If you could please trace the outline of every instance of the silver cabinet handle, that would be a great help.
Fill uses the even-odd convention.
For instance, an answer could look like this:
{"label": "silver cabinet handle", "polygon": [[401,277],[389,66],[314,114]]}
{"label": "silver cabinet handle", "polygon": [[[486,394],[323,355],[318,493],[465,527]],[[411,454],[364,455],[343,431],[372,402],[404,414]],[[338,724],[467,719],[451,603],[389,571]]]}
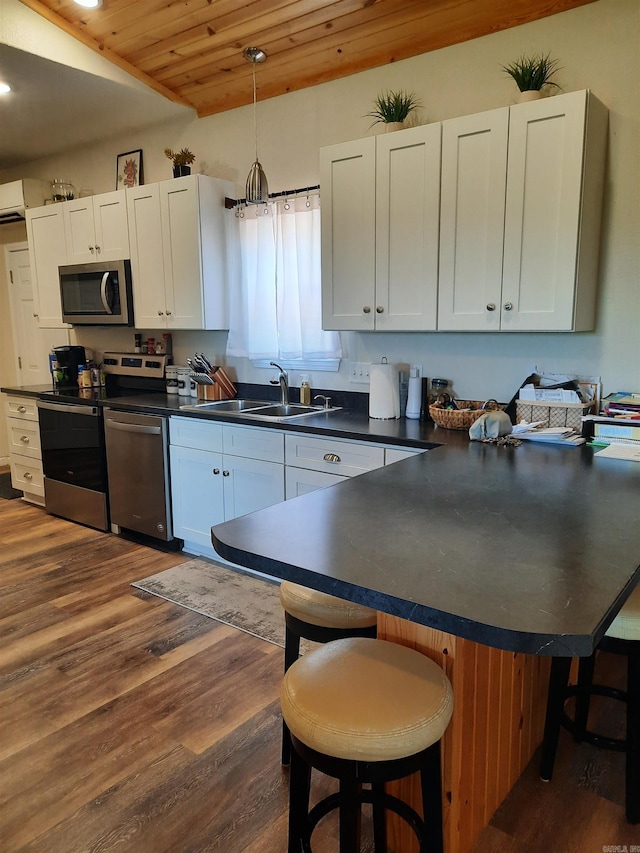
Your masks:
{"label": "silver cabinet handle", "polygon": [[510,302],[506,302],[504,305],[504,310],[509,311],[511,311],[513,308],[513,304]]}
{"label": "silver cabinet handle", "polygon": [[376,309],[376,313],[380,314],[384,312],[384,308],[381,306],[377,306]]}
{"label": "silver cabinet handle", "polygon": [[495,303],[488,303],[486,307],[488,311],[493,311],[497,308],[496,307]]}
{"label": "silver cabinet handle", "polygon": [[224,477],[228,477],[230,474],[231,473],[227,470],[223,470],[223,475]]}
{"label": "silver cabinet handle", "polygon": [[323,456],[324,461],[332,463],[337,463],[341,462],[341,458],[336,454],[332,453],[328,453]]}
{"label": "silver cabinet handle", "polygon": [[25,406],[21,405],[20,404],[17,408],[17,411],[21,413],[25,413],[27,410]]}
{"label": "silver cabinet handle", "polygon": [[29,438],[27,435],[23,435],[22,437],[21,435],[20,441],[25,444],[28,444],[29,442]]}
{"label": "silver cabinet handle", "polygon": [[363,309],[363,313],[367,314],[371,312],[371,310],[370,306],[364,306]]}
{"label": "silver cabinet handle", "polygon": [[220,469],[218,468],[214,468],[213,467],[212,472],[214,475],[218,475],[220,473]]}
{"label": "silver cabinet handle", "polygon": [[24,474],[24,478],[29,481],[33,479],[33,475],[29,472],[25,472]]}

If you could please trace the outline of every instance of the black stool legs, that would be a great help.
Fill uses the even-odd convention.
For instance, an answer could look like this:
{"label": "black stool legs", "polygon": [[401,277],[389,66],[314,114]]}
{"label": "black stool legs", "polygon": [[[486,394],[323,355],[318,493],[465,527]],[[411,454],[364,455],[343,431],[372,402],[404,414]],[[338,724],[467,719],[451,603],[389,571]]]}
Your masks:
{"label": "black stool legs", "polygon": [[553,657],[552,662],[549,683],[549,687],[541,759],[540,776],[543,781],[550,781],[552,777],[564,707],[571,663],[571,658],[559,657]]}

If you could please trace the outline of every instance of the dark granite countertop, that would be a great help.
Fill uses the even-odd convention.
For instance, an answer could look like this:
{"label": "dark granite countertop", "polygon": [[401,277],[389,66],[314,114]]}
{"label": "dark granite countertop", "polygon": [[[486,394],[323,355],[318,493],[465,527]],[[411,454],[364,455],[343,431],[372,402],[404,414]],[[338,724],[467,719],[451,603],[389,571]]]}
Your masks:
{"label": "dark granite countertop", "polygon": [[592,447],[567,448],[527,443],[515,448],[468,442],[466,447],[442,447],[212,528],[213,547],[225,558],[259,572],[287,579],[491,646],[525,653],[569,656],[590,654],[640,577],[640,464],[595,457]]}

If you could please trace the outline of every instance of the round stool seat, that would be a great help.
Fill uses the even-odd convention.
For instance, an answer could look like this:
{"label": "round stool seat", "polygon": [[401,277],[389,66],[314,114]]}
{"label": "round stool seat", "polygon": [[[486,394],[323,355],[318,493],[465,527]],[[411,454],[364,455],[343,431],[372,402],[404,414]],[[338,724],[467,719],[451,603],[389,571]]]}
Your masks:
{"label": "round stool seat", "polygon": [[616,616],[607,631],[605,636],[627,640],[635,641],[640,640],[640,584],[634,590]]}
{"label": "round stool seat", "polygon": [[298,620],[315,625],[329,628],[346,629],[355,629],[371,627],[377,625],[377,611],[362,605],[348,601],[287,581],[283,581],[280,586],[280,599],[283,609]]}
{"label": "round stool seat", "polygon": [[450,720],[453,708],[453,695],[449,679],[438,665],[417,651],[391,642],[367,638],[348,638],[331,642],[303,656],[289,668],[282,683],[281,702],[284,719],[294,737],[315,751],[342,759],[371,762],[394,760],[417,754],[440,740]]}

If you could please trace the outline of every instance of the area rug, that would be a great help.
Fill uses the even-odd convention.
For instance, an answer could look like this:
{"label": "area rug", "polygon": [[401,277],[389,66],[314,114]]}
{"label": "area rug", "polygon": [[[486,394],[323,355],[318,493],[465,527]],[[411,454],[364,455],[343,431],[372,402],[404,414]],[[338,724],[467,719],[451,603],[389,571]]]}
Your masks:
{"label": "area rug", "polygon": [[209,617],[279,646],[284,647],[284,618],[279,599],[279,587],[277,583],[229,567],[205,558],[198,558],[151,576],[132,584],[132,586]]}
{"label": "area rug", "polygon": [[9,500],[18,498],[23,496],[23,492],[13,488],[11,484],[11,476],[10,472],[0,474],[0,499],[4,499]]}

